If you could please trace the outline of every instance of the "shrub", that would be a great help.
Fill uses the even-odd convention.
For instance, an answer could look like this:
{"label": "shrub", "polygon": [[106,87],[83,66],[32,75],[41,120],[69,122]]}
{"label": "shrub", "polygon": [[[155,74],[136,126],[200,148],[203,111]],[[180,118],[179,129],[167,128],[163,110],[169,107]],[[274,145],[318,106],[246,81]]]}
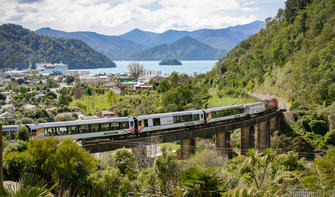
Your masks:
{"label": "shrub", "polygon": [[25,126],[20,126],[17,131],[15,139],[18,140],[28,141],[29,139],[29,131],[27,127]]}
{"label": "shrub", "polygon": [[6,153],[17,152],[22,152],[26,150],[28,145],[28,142],[27,141],[17,140],[13,143],[9,143],[4,149],[4,155],[8,154]]}
{"label": "shrub", "polygon": [[6,178],[7,179],[15,181],[19,180],[22,174],[32,172],[34,171],[34,161],[31,155],[30,155],[25,152],[11,152],[13,153],[6,154],[4,157],[4,174]]}
{"label": "shrub", "polygon": [[335,130],[331,130],[327,132],[324,138],[326,143],[328,144],[335,145]]}

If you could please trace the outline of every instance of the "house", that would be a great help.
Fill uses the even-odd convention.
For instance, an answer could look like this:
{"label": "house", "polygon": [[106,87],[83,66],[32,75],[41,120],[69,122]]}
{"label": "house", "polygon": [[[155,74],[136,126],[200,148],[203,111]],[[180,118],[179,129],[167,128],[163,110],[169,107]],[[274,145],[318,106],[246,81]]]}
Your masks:
{"label": "house", "polygon": [[135,78],[117,78],[116,86],[122,90],[126,88],[132,88],[130,89],[134,88],[134,87],[137,83]]}
{"label": "house", "polygon": [[25,109],[31,110],[36,108],[38,106],[35,105],[27,104],[22,107]]}
{"label": "house", "polygon": [[15,110],[15,109],[14,105],[10,104],[5,104],[7,105],[3,105],[1,108],[2,111],[5,112],[14,112]]}
{"label": "house", "polygon": [[14,113],[10,112],[4,112],[4,113],[0,115],[0,119],[7,120],[5,121],[12,122],[16,122],[14,121],[18,118],[17,117]]}
{"label": "house", "polygon": [[139,83],[134,86],[134,90],[140,90],[147,89],[151,89],[153,86],[149,84],[143,84]]}
{"label": "house", "polygon": [[117,114],[115,112],[104,110],[101,111],[96,113],[96,115],[100,118],[104,118],[117,117]]}

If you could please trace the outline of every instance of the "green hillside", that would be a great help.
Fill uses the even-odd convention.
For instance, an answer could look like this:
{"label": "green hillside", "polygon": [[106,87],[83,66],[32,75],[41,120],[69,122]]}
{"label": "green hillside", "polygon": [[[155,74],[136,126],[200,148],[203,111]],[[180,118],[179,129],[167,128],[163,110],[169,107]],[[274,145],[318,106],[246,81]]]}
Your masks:
{"label": "green hillside", "polygon": [[259,91],[273,93],[292,102],[304,104],[332,104],[335,100],[335,1],[331,0],[287,0],[285,10],[279,10],[277,16],[271,19],[267,19],[266,28],[242,42],[219,61],[215,68],[215,72],[219,78],[226,85],[231,87],[244,88],[249,91]]}
{"label": "green hillside", "polygon": [[88,68],[116,67],[115,63],[102,54],[95,51],[85,43],[79,40],[69,39],[59,39],[36,35],[35,33],[18,25],[10,24],[7,24],[0,26],[0,68],[26,68],[29,66],[29,62],[45,62],[55,63],[61,61],[69,65],[69,69]]}
{"label": "green hillside", "polygon": [[208,45],[198,41],[194,39],[189,36],[186,36],[170,44],[164,44],[148,49],[147,49],[142,52],[132,55],[131,54],[131,58],[137,60],[157,60],[168,59],[189,60],[208,60],[219,59],[226,51],[215,49]]}

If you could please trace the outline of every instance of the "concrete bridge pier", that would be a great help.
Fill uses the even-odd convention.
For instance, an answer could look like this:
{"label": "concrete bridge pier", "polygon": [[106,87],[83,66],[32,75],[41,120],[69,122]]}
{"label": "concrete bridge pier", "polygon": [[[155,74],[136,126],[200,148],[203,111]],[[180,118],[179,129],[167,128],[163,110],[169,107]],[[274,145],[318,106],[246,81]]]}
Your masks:
{"label": "concrete bridge pier", "polygon": [[244,127],[241,128],[241,147],[240,145],[241,151],[241,155],[245,155],[248,151],[248,149],[254,148],[255,140],[254,136],[255,130],[255,128],[253,124],[252,126],[248,126]]}
{"label": "concrete bridge pier", "polygon": [[148,161],[147,150],[146,146],[139,146],[135,147],[132,147],[131,150],[135,157],[137,161],[140,168],[143,168],[147,166],[148,165]]}
{"label": "concrete bridge pier", "polygon": [[259,152],[263,152],[265,149],[270,147],[270,122],[268,119],[267,121],[261,122],[257,124],[257,148]]}
{"label": "concrete bridge pier", "polygon": [[280,129],[280,117],[274,117],[270,119],[270,134],[273,135],[275,131],[279,131]]}
{"label": "concrete bridge pier", "polygon": [[181,148],[180,146],[181,152],[181,159],[187,159],[191,157],[191,155],[195,153],[195,148],[196,146],[195,139],[190,139],[190,138],[188,139],[182,139],[181,142]]}
{"label": "concrete bridge pier", "polygon": [[215,139],[216,147],[218,151],[223,157],[225,159],[231,159],[232,157],[232,151],[230,147],[230,132],[219,132],[215,134]]}

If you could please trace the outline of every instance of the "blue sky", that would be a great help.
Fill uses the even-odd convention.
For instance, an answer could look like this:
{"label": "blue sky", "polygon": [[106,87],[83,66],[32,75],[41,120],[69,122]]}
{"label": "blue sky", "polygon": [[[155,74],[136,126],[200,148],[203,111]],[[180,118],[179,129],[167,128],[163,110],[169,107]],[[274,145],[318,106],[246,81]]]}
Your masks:
{"label": "blue sky", "polygon": [[66,31],[93,31],[108,35],[116,35],[121,34],[136,28],[149,31],[158,32],[163,32],[170,29],[190,31],[205,28],[217,29],[229,26],[249,23],[255,20],[263,20],[268,17],[273,17],[279,8],[284,8],[285,0],[254,0],[250,1],[244,0],[0,0],[0,23],[12,23],[19,24],[29,29],[33,30],[43,27],[52,27],[50,28]]}

